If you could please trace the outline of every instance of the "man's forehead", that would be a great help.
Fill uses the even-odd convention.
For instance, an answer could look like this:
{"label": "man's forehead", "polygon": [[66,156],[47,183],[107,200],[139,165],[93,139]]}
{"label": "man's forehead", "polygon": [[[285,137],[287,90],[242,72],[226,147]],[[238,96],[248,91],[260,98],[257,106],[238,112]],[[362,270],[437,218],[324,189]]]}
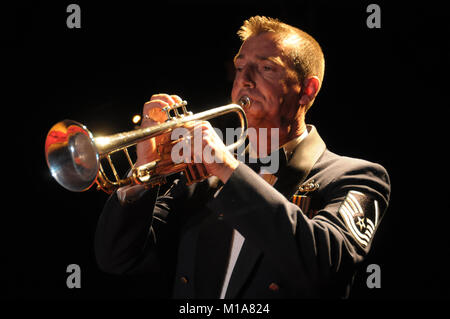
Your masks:
{"label": "man's forehead", "polygon": [[284,54],[279,42],[274,35],[267,33],[263,33],[249,38],[243,43],[239,51],[234,58],[234,62],[240,59],[256,58],[258,60],[268,60],[276,63],[280,63],[284,64],[282,59]]}

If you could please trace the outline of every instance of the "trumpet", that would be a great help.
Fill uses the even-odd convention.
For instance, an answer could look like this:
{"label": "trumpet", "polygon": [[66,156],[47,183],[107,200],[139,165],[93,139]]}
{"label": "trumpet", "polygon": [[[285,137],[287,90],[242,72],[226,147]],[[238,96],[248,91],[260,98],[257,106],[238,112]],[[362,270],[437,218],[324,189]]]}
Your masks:
{"label": "trumpet", "polygon": [[[182,127],[193,121],[206,121],[230,113],[237,113],[241,130],[236,142],[226,146],[228,151],[234,151],[245,142],[247,131],[247,119],[243,109],[248,104],[248,100],[240,99],[239,104],[230,104],[218,107],[195,114],[186,110],[187,101],[162,109],[167,115],[166,122],[153,126],[107,136],[94,137],[92,133],[82,124],[72,120],[66,120],[56,123],[48,132],[45,143],[45,153],[46,161],[52,176],[58,183],[69,191],[80,192],[89,189],[93,184],[97,183],[97,188],[109,194],[121,187],[128,185],[141,184],[150,187],[164,184],[168,175],[184,171],[188,185],[201,181],[209,177],[202,163],[174,163],[166,153],[160,153],[161,149],[169,149],[179,141],[171,141],[166,145],[159,145],[158,151],[159,157],[152,162],[139,166],[135,166],[128,152],[128,148],[135,145],[139,142],[164,134],[170,134],[175,128]],[[121,178],[118,173],[111,158],[112,153],[123,151],[130,166],[128,176]],[[113,179],[108,177],[101,163],[101,159],[106,159],[109,164],[114,177]]]}

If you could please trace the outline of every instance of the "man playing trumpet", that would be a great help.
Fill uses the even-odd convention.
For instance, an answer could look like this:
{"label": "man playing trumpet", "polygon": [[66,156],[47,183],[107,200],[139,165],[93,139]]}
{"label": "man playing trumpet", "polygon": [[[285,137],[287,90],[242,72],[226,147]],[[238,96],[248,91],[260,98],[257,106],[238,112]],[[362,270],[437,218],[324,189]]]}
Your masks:
{"label": "man playing trumpet", "polygon": [[[201,140],[201,147],[192,147],[192,154],[185,154],[185,159],[203,165],[210,177],[204,181],[188,186],[182,174],[163,195],[157,187],[148,189],[141,185],[124,186],[111,195],[98,222],[95,243],[96,256],[100,268],[107,272],[122,274],[154,273],[166,277],[174,298],[338,298],[347,297],[355,271],[369,251],[374,235],[388,204],[390,192],[389,176],[382,166],[366,161],[337,155],[329,151],[314,126],[305,124],[305,116],[320,90],[324,74],[324,57],[319,44],[307,33],[274,19],[256,16],[246,20],[238,33],[243,42],[234,60],[236,73],[231,96],[233,101],[244,105],[249,127],[257,132],[264,128],[268,135],[250,134],[250,158],[266,154],[280,163],[278,171],[267,174],[263,165],[238,161],[229,151],[208,122],[197,122],[188,127],[193,133],[192,141]],[[156,94],[144,106],[142,127],[156,125],[167,120],[162,108],[182,102],[177,95]],[[158,146],[166,138],[161,136],[138,144],[136,166],[156,160]],[[203,158],[205,148],[209,148],[215,160]]]}

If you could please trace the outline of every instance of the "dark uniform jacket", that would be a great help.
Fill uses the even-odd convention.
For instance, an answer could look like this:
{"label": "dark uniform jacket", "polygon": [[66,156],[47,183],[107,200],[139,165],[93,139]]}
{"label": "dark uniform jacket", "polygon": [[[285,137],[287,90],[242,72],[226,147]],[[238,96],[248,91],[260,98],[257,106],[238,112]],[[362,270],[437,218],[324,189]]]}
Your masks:
{"label": "dark uniform jacket", "polygon": [[174,298],[219,298],[230,253],[232,229],[236,229],[245,239],[226,291],[226,298],[339,298],[347,296],[355,270],[369,251],[373,237],[387,207],[390,193],[390,185],[387,173],[382,166],[366,161],[337,155],[329,151],[313,126],[308,125],[309,134],[296,148],[287,164],[280,168],[274,188],[245,164],[241,162],[224,186],[214,177],[187,187],[182,178],[176,180],[164,194],[158,194],[158,188],[146,190],[133,201],[120,203],[115,193],[109,198],[99,219],[95,241],[95,251],[99,267],[107,272],[119,274],[154,273],[168,279]]}

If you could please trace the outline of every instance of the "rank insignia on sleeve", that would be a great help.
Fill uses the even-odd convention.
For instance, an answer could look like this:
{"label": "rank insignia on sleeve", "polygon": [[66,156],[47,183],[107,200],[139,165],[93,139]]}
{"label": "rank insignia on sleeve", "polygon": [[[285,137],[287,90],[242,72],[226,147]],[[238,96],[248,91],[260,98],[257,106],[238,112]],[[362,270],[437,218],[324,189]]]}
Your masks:
{"label": "rank insignia on sleeve", "polygon": [[373,237],[374,233],[379,221],[379,211],[378,202],[367,195],[358,191],[351,190],[353,191],[349,191],[344,201],[340,206],[339,213],[343,219],[348,229],[359,245],[363,248],[367,247]]}

